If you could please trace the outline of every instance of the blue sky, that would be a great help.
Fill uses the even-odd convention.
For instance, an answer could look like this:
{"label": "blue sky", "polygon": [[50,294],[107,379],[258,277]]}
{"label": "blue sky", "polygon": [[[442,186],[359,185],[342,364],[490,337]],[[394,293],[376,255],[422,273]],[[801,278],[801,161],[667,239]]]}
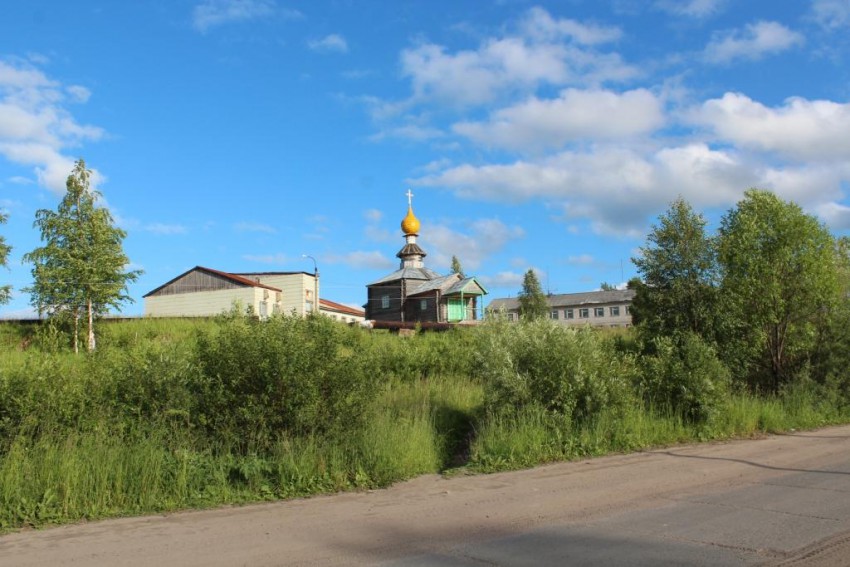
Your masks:
{"label": "blue sky", "polygon": [[6,318],[29,312],[29,298],[19,290],[31,282],[30,268],[20,257],[40,244],[32,224],[37,208],[56,208],[74,160],[83,156],[118,224],[128,232],[124,247],[134,268],[144,269],[124,313],[142,313],[142,295],[196,264],[226,271],[313,271],[307,253],[318,260],[324,297],[356,306],[365,302],[365,285],[396,268],[408,187],[412,190],[428,267],[447,272],[452,254],[490,290],[492,298],[517,294],[524,270],[537,269],[544,287],[555,294],[591,290],[603,282],[620,283],[635,274],[631,261],[658,214],[679,194],[714,221],[750,187],[768,188],[819,216],[837,234],[848,234],[850,219],[850,0],[563,0],[556,2],[413,1],[157,0],[135,2],[32,0],[6,3],[0,29],[0,206],[10,217],[0,232],[14,248],[0,281],[15,286],[14,300],[0,310]]}

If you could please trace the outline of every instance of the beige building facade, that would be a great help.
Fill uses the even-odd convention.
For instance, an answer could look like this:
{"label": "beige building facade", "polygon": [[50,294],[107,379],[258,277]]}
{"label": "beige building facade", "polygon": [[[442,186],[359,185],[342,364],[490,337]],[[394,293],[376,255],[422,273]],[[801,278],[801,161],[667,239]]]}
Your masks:
{"label": "beige building facade", "polygon": [[[236,305],[240,310],[252,312],[263,319],[275,314],[304,316],[314,311],[319,283],[313,274],[302,272],[276,272],[232,273],[196,266],[153,290],[144,296],[144,315],[150,317],[191,317],[214,316],[231,310]],[[350,322],[358,317],[362,320],[363,312],[332,302],[327,302],[331,307],[323,306],[319,313],[336,314],[339,320]],[[345,310],[345,319],[341,317]]]}

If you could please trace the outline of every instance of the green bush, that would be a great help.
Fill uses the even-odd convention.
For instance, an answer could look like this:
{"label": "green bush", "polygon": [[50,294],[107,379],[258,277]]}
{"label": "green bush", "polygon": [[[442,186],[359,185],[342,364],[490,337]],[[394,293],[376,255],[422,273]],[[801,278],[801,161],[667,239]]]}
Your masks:
{"label": "green bush", "polygon": [[292,316],[276,317],[263,321],[241,316],[230,316],[221,320],[216,330],[198,334],[196,350],[198,371],[189,378],[189,387],[194,394],[193,419],[207,430],[229,442],[266,444],[279,434],[286,433],[292,435],[319,434],[357,427],[365,414],[373,394],[375,381],[367,371],[362,359],[356,355],[360,345],[361,333],[322,317],[304,319]]}
{"label": "green bush", "polygon": [[668,405],[687,420],[698,422],[707,421],[717,413],[728,399],[730,376],[729,371],[717,357],[714,350],[696,335],[690,334],[681,334],[676,340],[664,337],[654,339],[652,345],[654,354],[644,356],[641,360],[642,372],[641,389],[646,400],[654,405],[662,407]]}
{"label": "green bush", "polygon": [[485,325],[482,331],[478,369],[487,391],[485,403],[490,413],[514,412],[533,405],[574,420],[587,419],[606,409],[615,411],[633,401],[631,382],[636,371],[633,358],[616,350],[613,342],[591,329],[576,329],[559,326],[547,320],[516,324],[496,320]]}

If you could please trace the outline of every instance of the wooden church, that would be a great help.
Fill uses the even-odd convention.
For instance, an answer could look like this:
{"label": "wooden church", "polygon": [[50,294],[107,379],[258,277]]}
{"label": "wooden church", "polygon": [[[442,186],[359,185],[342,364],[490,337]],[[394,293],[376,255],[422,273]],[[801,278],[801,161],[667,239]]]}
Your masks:
{"label": "wooden church", "polygon": [[473,277],[465,277],[460,274],[441,275],[425,266],[423,260],[427,254],[417,243],[420,223],[412,211],[412,193],[408,190],[408,213],[400,224],[406,243],[396,255],[400,260],[400,268],[367,286],[367,302],[365,309],[367,320],[403,323],[460,323],[476,321],[481,318],[482,298],[488,291]]}

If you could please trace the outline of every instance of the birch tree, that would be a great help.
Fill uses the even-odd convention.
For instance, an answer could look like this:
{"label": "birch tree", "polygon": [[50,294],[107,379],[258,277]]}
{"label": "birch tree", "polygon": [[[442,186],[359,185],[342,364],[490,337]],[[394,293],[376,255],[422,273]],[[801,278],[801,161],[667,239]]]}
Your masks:
{"label": "birch tree", "polygon": [[[0,267],[8,268],[8,256],[11,250],[11,246],[7,245],[4,237],[0,234]],[[11,285],[6,285],[0,286],[0,305],[7,303],[11,297]],[[7,220],[8,216],[1,211],[0,212],[0,224],[4,224]]]}
{"label": "birch tree", "polygon": [[127,285],[137,279],[141,271],[125,269],[129,262],[122,245],[127,233],[115,226],[109,210],[96,204],[101,195],[90,187],[91,171],[87,169],[84,161],[79,159],[66,183],[66,192],[56,211],[45,209],[37,211],[34,226],[41,231],[42,246],[25,255],[24,260],[33,264],[33,285],[27,289],[31,295],[31,302],[41,315],[53,316],[66,314],[72,318],[74,326],[73,346],[76,353],[79,349],[79,329],[81,317],[85,316],[87,332],[87,349],[92,352],[96,346],[94,321],[112,308],[119,309],[123,303],[132,300],[127,293]]}

